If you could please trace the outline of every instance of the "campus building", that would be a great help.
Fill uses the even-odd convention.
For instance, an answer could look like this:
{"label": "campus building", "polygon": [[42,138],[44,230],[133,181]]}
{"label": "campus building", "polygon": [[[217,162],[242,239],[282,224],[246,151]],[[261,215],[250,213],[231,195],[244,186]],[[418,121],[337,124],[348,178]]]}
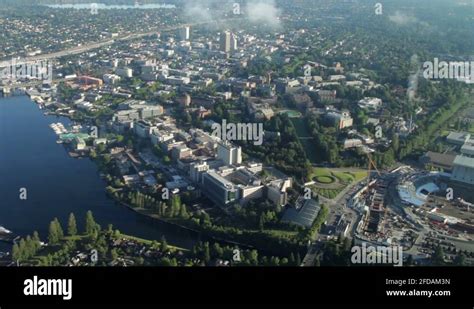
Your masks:
{"label": "campus building", "polygon": [[237,146],[237,147],[232,145],[231,143],[226,142],[222,142],[218,144],[217,153],[217,157],[218,159],[223,161],[226,165],[238,165],[242,163],[242,148]]}
{"label": "campus building", "polygon": [[453,163],[453,170],[451,179],[455,181],[461,182],[467,184],[474,185],[474,157],[471,157],[462,155],[456,157]]}

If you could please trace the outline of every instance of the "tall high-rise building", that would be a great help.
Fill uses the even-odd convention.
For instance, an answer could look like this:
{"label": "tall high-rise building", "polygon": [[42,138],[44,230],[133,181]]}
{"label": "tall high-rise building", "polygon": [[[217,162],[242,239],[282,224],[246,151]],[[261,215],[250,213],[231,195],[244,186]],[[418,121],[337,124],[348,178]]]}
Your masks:
{"label": "tall high-rise building", "polygon": [[232,33],[231,36],[231,51],[235,51],[238,50],[238,40],[236,35]]}
{"label": "tall high-rise building", "polygon": [[188,41],[190,40],[190,36],[191,28],[188,26],[185,27],[180,29],[179,34],[180,40],[183,41]]}
{"label": "tall high-rise building", "polygon": [[228,31],[223,31],[220,38],[220,48],[222,52],[228,53],[231,51],[231,47],[232,33]]}
{"label": "tall high-rise building", "polygon": [[217,155],[218,159],[222,160],[226,165],[237,165],[242,163],[242,149],[243,148],[234,146],[230,143],[226,142],[222,142],[218,144]]}

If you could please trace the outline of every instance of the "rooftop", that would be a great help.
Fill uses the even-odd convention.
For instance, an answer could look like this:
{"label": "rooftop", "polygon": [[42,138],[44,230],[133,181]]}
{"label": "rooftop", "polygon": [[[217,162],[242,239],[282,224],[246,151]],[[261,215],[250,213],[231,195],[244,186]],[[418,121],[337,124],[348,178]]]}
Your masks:
{"label": "rooftop", "polygon": [[465,156],[457,156],[454,161],[454,165],[466,167],[474,169],[474,158],[469,157]]}
{"label": "rooftop", "polygon": [[282,221],[296,224],[301,225],[307,227],[311,227],[314,221],[318,215],[321,207],[317,201],[311,199],[305,201],[302,207],[298,210],[294,208],[290,208],[285,211]]}

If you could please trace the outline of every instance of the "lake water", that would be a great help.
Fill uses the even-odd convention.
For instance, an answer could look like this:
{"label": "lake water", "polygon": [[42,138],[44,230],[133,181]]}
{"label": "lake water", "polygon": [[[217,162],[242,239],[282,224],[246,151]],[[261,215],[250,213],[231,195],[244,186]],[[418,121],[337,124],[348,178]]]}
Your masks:
{"label": "lake water", "polygon": [[63,4],[47,5],[48,7],[58,9],[90,9],[95,7],[100,10],[103,9],[169,9],[176,8],[175,5],[169,4],[149,4],[127,5],[109,5],[101,3],[86,3],[84,4]]}
{"label": "lake water", "polygon": [[[39,231],[41,239],[46,239],[49,222],[57,216],[66,232],[69,213],[75,213],[79,229],[83,230],[85,214],[88,210],[92,211],[97,222],[104,228],[110,223],[124,233],[148,239],[160,239],[164,234],[169,244],[190,248],[195,242],[196,237],[186,231],[164,224],[152,222],[115,203],[105,193],[105,183],[100,177],[95,163],[88,159],[74,159],[69,156],[63,145],[56,144],[57,136],[49,126],[52,123],[61,122],[67,126],[69,119],[53,116],[44,116],[39,107],[26,96],[19,97],[0,98],[0,225],[20,235],[32,234],[34,230]],[[27,200],[20,200],[20,188],[26,188]]]}

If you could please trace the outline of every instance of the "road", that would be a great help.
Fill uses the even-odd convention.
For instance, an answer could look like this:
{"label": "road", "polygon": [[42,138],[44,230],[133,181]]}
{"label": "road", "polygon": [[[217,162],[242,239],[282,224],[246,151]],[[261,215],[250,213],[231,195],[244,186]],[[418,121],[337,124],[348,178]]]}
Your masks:
{"label": "road", "polygon": [[[352,194],[352,190],[359,185],[366,179],[364,178],[347,186],[336,198],[332,200],[319,196],[321,204],[324,204],[328,206],[330,210],[329,216],[327,221],[332,222],[335,220],[336,216],[344,213],[349,215],[350,223],[349,230],[352,232],[357,221],[357,213],[352,209],[346,207],[347,203],[350,198]],[[308,251],[302,262],[301,266],[309,267],[313,267],[318,254],[320,243],[318,239],[314,239],[310,246],[309,245]],[[318,238],[323,234],[317,234]]]}

